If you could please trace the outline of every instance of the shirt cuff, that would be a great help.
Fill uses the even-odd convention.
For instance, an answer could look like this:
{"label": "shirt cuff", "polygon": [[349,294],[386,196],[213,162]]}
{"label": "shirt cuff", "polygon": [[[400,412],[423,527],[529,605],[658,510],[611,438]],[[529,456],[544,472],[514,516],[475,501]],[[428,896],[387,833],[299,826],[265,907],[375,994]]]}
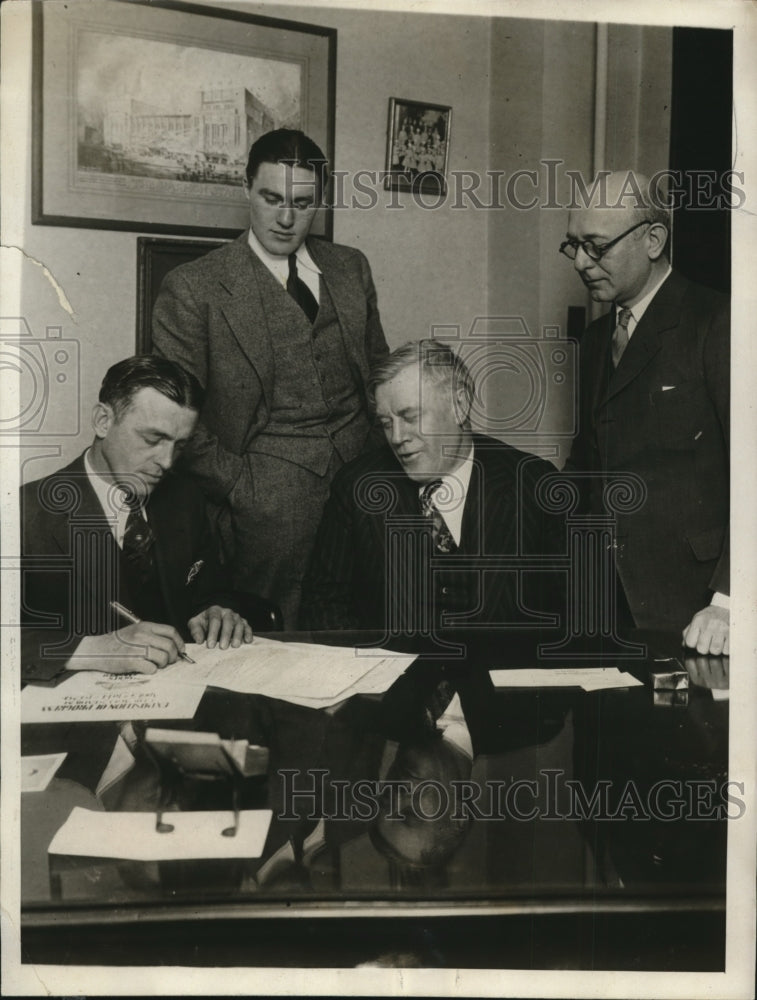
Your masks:
{"label": "shirt cuff", "polygon": [[714,592],[711,602],[711,606],[722,607],[720,608],[730,609],[730,597],[720,592]]}

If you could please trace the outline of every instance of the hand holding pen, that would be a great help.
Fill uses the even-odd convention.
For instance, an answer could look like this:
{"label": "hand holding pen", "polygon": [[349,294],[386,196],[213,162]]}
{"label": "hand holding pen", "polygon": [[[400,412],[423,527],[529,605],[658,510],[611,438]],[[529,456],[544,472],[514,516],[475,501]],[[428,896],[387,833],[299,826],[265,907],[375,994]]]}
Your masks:
{"label": "hand holding pen", "polygon": [[[167,658],[165,663],[157,662],[152,656],[148,658],[159,666],[164,666],[176,659],[171,655],[175,651],[177,657],[189,663],[196,663],[179,646],[176,640],[182,641],[173,626],[144,622],[130,610],[116,601],[110,601],[110,607],[132,626],[144,626],[150,633],[144,638],[149,652],[154,647],[161,653],[165,653]],[[129,640],[137,643],[141,640],[135,636]],[[157,658],[162,660],[162,655]]]}

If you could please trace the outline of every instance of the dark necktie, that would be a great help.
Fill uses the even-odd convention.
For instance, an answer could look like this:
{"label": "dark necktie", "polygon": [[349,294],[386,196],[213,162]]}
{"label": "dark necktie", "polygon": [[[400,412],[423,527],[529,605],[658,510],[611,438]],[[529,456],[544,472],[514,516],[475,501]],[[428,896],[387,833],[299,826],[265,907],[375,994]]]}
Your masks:
{"label": "dark necktie", "polygon": [[456,551],[457,547],[452,535],[441,513],[435,503],[433,497],[435,493],[442,484],[442,479],[437,479],[427,484],[423,489],[420,496],[421,514],[431,522],[432,538],[436,551],[447,554]]}
{"label": "dark necktie", "polygon": [[621,308],[618,315],[617,321],[617,325],[612,338],[612,360],[614,367],[617,367],[628,344],[629,340],[628,324],[632,316],[632,311],[626,308]]}
{"label": "dark necktie", "polygon": [[442,679],[431,693],[424,707],[424,728],[431,733],[435,732],[437,720],[442,717],[454,697],[455,689],[449,681]]}
{"label": "dark necktie", "polygon": [[312,325],[315,321],[319,307],[316,299],[308,286],[299,276],[297,271],[296,254],[292,253],[288,256],[289,272],[286,288],[288,293],[301,308],[308,318]]}
{"label": "dark necktie", "polygon": [[140,580],[145,583],[154,578],[154,549],[155,537],[149,524],[143,515],[141,505],[132,505],[126,523],[123,541],[123,553],[128,560],[133,570]]}

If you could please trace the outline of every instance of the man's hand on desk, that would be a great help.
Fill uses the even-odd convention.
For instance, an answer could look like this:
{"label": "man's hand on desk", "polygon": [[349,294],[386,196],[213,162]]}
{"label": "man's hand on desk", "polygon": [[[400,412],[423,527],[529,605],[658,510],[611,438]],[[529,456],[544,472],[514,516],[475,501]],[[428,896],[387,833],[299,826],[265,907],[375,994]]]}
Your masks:
{"label": "man's hand on desk", "polygon": [[686,655],[684,659],[684,667],[688,673],[692,684],[713,690],[729,690],[729,657],[700,656],[693,656]]}
{"label": "man's hand on desk", "polygon": [[684,644],[688,647],[697,650],[700,654],[723,655],[729,655],[729,609],[714,605],[710,605],[695,614],[687,627],[683,631]]}
{"label": "man's hand on desk", "polygon": [[212,605],[188,621],[188,628],[195,643],[200,644],[206,643],[207,647],[212,649],[217,645],[222,649],[226,649],[230,646],[237,648],[243,643],[251,643],[253,639],[253,631],[247,621],[237,613],[228,608]]}
{"label": "man's hand on desk", "polygon": [[67,670],[99,670],[114,674],[129,673],[155,673],[157,669],[175,662],[186,646],[179,633],[170,625],[143,621],[102,635],[84,637],[78,645],[75,653],[66,664]]}

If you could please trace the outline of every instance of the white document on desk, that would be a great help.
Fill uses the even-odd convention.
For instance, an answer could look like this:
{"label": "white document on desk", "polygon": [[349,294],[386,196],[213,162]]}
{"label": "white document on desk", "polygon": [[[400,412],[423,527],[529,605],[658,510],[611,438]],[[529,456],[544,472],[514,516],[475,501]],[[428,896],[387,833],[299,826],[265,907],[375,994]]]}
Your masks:
{"label": "white document on desk", "polygon": [[196,663],[178,662],[165,670],[164,675],[188,684],[211,685],[246,694],[260,694],[312,707],[326,707],[366,688],[371,691],[378,687],[384,690],[416,659],[413,655],[394,653],[383,650],[363,651],[355,648],[279,641],[256,637],[253,642],[234,649],[220,650],[198,645],[187,645],[187,653]]}
{"label": "white document on desk", "polygon": [[178,675],[169,680],[165,671],[152,675],[136,674],[115,675],[96,671],[79,671],[63,682],[54,687],[27,685],[21,693],[21,721],[25,723],[44,723],[113,720],[123,721],[139,719],[181,719],[193,717],[202,696],[202,690],[193,685],[178,683]]}
{"label": "white document on desk", "polygon": [[489,671],[494,687],[501,688],[579,687],[586,691],[643,686],[642,681],[614,667],[602,668],[582,667],[494,669]]}
{"label": "white document on desk", "polygon": [[44,791],[67,756],[66,751],[52,754],[27,756],[21,757],[21,792],[37,792]]}
{"label": "white document on desk", "polygon": [[161,833],[156,831],[156,814],[152,812],[103,812],[75,807],[66,822],[55,835],[48,849],[50,854],[112,858],[126,860],[146,861],[232,858],[258,858],[262,855],[272,816],[272,810],[248,810],[239,812],[239,824],[235,836],[223,836],[223,830],[233,826],[233,811],[182,812],[164,812],[163,821],[174,826],[174,831]]}

